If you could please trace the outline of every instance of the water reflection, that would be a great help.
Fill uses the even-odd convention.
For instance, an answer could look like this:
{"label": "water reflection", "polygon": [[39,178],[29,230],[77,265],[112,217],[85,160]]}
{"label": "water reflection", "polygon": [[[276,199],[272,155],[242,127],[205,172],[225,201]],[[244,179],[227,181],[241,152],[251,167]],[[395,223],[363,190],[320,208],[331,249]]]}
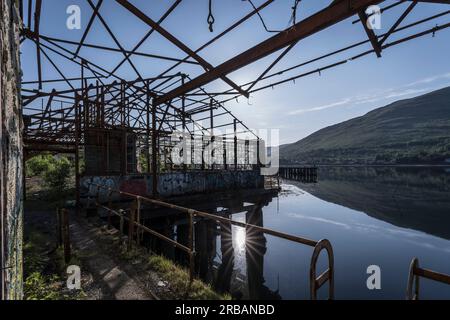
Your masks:
{"label": "water reflection", "polygon": [[[336,298],[391,299],[403,299],[409,263],[414,256],[419,257],[423,266],[450,274],[450,173],[442,168],[320,168],[317,185],[285,180],[281,193],[252,191],[176,200],[179,204],[239,221],[313,239],[328,238],[332,243],[335,253]],[[237,299],[307,299],[309,295],[309,264],[312,252],[311,248],[265,235],[256,229],[233,226],[229,223],[197,218],[195,226],[195,264],[197,276],[210,283],[220,292],[227,292]],[[145,224],[158,231],[184,244],[188,244],[188,221],[185,215],[163,209],[152,209],[145,213]],[[154,251],[162,253],[180,263],[188,265],[186,254],[153,237],[146,237],[145,244]],[[366,286],[366,267],[375,263],[382,268],[383,276],[382,291],[369,291]],[[422,298],[450,298],[450,288],[444,285],[424,281],[421,286]],[[319,260],[319,270],[324,267],[323,262]]]}
{"label": "water reflection", "polygon": [[396,226],[418,230],[450,240],[450,173],[447,168],[381,167],[325,167],[320,169],[320,183],[313,185],[293,182],[293,184],[325,201],[335,203],[348,208],[363,212],[377,219],[385,221]]}
{"label": "water reflection", "polygon": [[[264,270],[264,256],[266,252],[266,239],[263,233],[253,228],[244,228],[232,225],[228,222],[217,222],[197,217],[195,221],[194,242],[196,252],[195,261],[195,271],[197,276],[213,285],[217,291],[230,293],[236,299],[281,299],[276,291],[265,287]],[[179,204],[207,212],[211,212],[230,219],[263,227],[263,213],[262,208],[268,205],[277,194],[275,191],[262,191],[241,192],[237,194],[217,194],[215,199],[175,200]],[[145,219],[144,223],[159,232],[184,244],[188,244],[188,222],[185,216],[163,209],[154,209],[144,214]],[[186,254],[155,238],[148,236],[143,240],[153,251],[161,253],[183,264],[187,264]]]}

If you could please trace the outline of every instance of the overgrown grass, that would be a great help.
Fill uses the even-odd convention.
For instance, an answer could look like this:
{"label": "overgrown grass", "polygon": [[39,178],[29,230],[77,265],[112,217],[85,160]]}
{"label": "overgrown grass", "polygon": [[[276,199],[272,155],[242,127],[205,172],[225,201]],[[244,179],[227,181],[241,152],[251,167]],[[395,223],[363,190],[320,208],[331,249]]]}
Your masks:
{"label": "overgrown grass", "polygon": [[143,272],[153,271],[164,283],[168,291],[164,290],[164,293],[159,292],[161,299],[177,299],[200,300],[231,300],[231,296],[227,294],[219,294],[208,284],[198,279],[191,282],[188,270],[184,267],[177,264],[171,260],[163,256],[150,253],[143,247],[139,247],[134,244],[131,249],[128,248],[127,243],[120,239],[119,235],[112,235],[105,232],[106,228],[105,225],[97,235],[102,239],[109,249],[115,247],[114,251],[119,259],[131,265],[139,266]]}
{"label": "overgrown grass", "polygon": [[162,279],[168,283],[175,294],[186,299],[199,300],[231,300],[230,296],[226,295],[221,295],[215,292],[211,287],[211,286],[201,281],[196,279],[191,282],[190,280],[189,273],[186,269],[180,266],[160,255],[153,255],[148,258],[148,266],[157,273]]}
{"label": "overgrown grass", "polygon": [[[24,245],[24,298],[27,300],[73,300],[82,299],[86,296],[82,290],[72,291],[68,291],[64,278],[65,276],[66,266],[64,259],[63,250],[59,248],[49,251],[49,243],[52,241],[46,235],[36,230],[30,230],[27,235]],[[80,265],[80,261],[74,256],[69,264],[73,264]]]}

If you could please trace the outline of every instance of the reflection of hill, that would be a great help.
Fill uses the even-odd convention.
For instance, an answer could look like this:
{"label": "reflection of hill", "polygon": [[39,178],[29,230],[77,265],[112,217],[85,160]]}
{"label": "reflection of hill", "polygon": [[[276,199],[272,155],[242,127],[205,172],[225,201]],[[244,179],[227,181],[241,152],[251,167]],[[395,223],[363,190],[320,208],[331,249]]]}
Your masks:
{"label": "reflection of hill", "polygon": [[295,184],[306,191],[326,201],[335,203],[355,210],[364,212],[370,216],[398,226],[418,230],[450,240],[450,172],[440,169],[384,168],[375,168],[371,167],[359,168],[342,168],[320,168],[319,175],[319,183],[314,185]]}

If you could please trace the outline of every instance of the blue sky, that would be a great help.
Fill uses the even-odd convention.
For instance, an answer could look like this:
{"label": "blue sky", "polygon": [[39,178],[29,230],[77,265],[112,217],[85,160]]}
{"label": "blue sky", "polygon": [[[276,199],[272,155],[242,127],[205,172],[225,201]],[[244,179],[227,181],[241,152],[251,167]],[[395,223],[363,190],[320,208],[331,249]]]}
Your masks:
{"label": "blue sky", "polygon": [[[437,32],[434,38],[430,35],[387,49],[380,60],[373,54],[332,69],[266,90],[254,93],[249,100],[242,97],[237,101],[229,102],[225,105],[251,128],[280,128],[280,143],[294,142],[324,127],[362,115],[373,109],[397,100],[415,96],[450,85],[450,29]],[[237,0],[213,0],[213,10],[216,21],[213,34],[209,32],[206,22],[208,11],[207,0],[184,0],[162,25],[192,49],[197,48],[250,11],[251,7],[247,1]],[[285,68],[365,39],[365,34],[361,24],[352,24],[352,18],[300,42],[273,71]],[[53,37],[75,40],[80,39],[92,11],[85,0],[43,0],[43,14],[50,18],[42,21],[41,34]],[[259,19],[255,16],[239,28],[199,54],[211,64],[216,65],[274,35],[265,31]],[[134,18],[113,0],[105,0],[101,12],[125,49],[131,49],[148,30],[143,23]],[[293,0],[277,0],[261,12],[269,29],[281,30],[288,27]],[[186,55],[155,32],[138,51],[184,58]],[[256,78],[276,56],[275,54],[229,75],[239,85]],[[79,53],[109,70],[124,58],[120,53],[107,54],[101,51],[85,48]],[[156,21],[168,9],[173,1],[153,0],[130,1]],[[30,42],[25,42],[22,49],[22,61],[25,81],[36,79],[35,48]],[[136,57],[132,59],[144,76],[150,77],[170,66],[173,62]],[[370,48],[368,44],[318,63],[312,64],[283,75],[287,77],[316,69],[324,65],[353,56]],[[433,4],[419,4],[402,25],[448,10],[448,6]],[[66,26],[66,7],[72,4],[80,5],[82,12],[82,30],[68,30]],[[97,19],[86,42],[116,47]],[[298,21],[329,4],[331,0],[302,0],[298,10]],[[448,22],[450,14],[393,36],[387,42]],[[385,33],[408,4],[406,3],[382,15],[382,29],[376,33]],[[135,79],[136,75],[127,63],[118,70],[119,75],[130,80]],[[44,79],[60,77],[48,62],[43,61]],[[186,65],[181,70],[194,77],[203,71],[198,66]],[[229,88],[219,79],[206,87],[212,91]],[[79,74],[79,67],[65,63],[63,71],[75,76]],[[50,54],[58,63],[64,60]],[[253,0],[256,5],[262,4],[262,0]],[[386,1],[384,6],[394,1]]]}

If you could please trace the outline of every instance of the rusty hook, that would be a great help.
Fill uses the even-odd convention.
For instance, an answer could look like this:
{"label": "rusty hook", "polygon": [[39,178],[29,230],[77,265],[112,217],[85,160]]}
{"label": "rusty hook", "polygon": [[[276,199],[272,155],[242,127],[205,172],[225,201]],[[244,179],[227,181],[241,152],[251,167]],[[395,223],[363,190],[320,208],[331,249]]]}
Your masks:
{"label": "rusty hook", "polygon": [[209,0],[209,14],[207,20],[208,25],[209,23],[209,28],[210,32],[213,32],[213,26],[215,22],[215,18],[212,13],[212,0]]}

